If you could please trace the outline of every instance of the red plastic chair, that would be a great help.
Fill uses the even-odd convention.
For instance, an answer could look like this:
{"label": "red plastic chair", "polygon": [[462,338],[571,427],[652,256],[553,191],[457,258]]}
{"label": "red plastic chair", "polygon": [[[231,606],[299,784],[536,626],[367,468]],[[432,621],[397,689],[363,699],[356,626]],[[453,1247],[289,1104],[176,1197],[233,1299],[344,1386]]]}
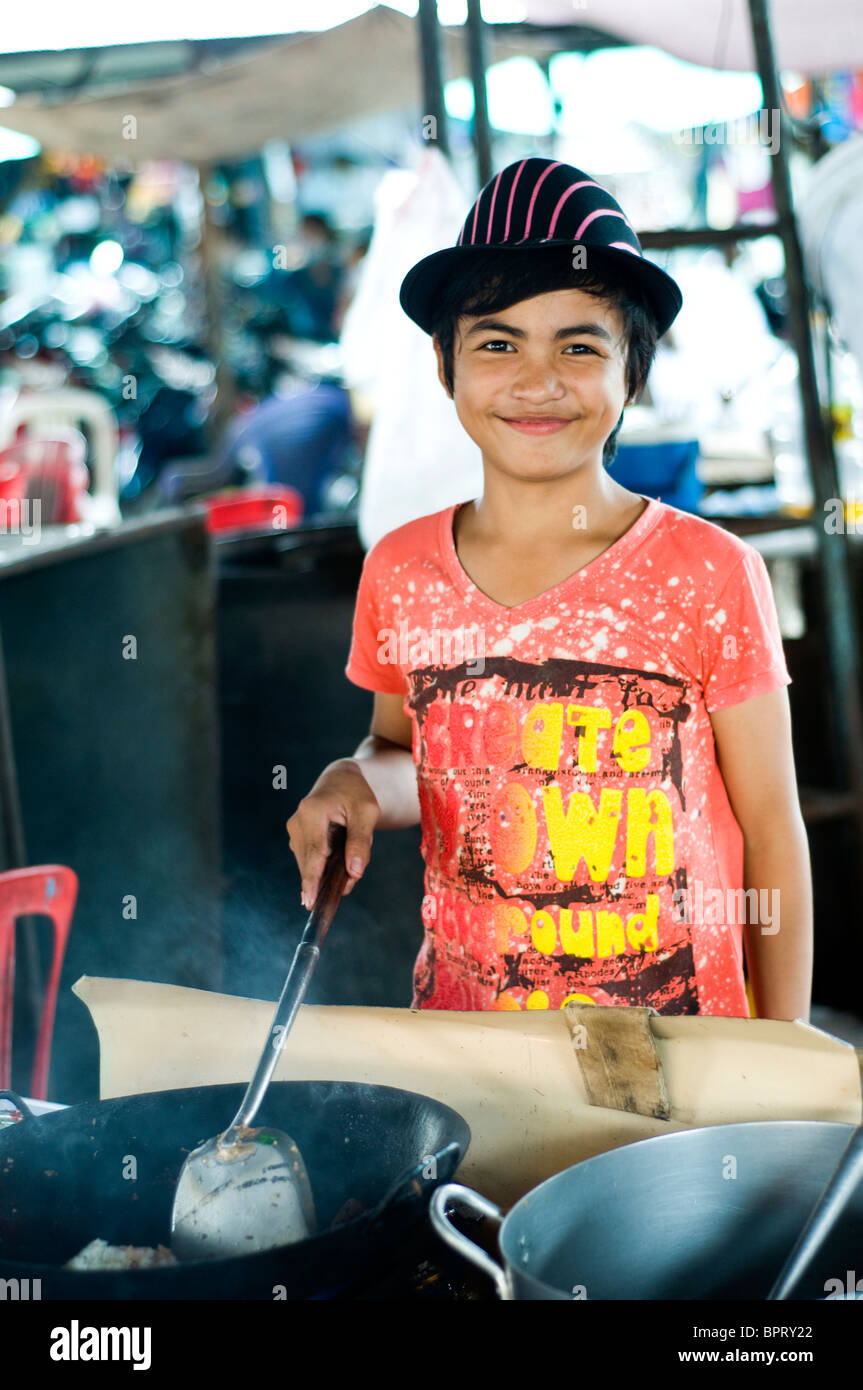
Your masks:
{"label": "red plastic chair", "polygon": [[21,916],[42,915],[51,917],[54,929],[54,943],[51,969],[44,996],[33,1066],[30,1094],[34,1099],[46,1099],[54,1019],[63,960],[78,889],[78,877],[68,866],[44,865],[0,873],[0,1089],[9,1089],[11,1084],[11,1060],[15,950],[15,923]]}
{"label": "red plastic chair", "polygon": [[89,472],[84,460],[86,441],[79,432],[58,430],[50,437],[21,436],[0,451],[0,495],[7,513],[21,507],[25,501],[39,501],[44,524],[67,524],[81,521],[81,499],[89,484]]}

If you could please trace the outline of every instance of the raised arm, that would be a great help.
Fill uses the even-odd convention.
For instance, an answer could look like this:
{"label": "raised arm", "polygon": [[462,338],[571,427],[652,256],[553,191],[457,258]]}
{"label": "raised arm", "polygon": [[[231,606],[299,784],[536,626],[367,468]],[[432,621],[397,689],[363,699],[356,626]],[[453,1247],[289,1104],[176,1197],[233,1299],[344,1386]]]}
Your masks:
{"label": "raised arm", "polygon": [[311,909],[326,858],[329,824],[338,822],[347,828],[346,862],[349,878],[346,893],[351,891],[370,859],[374,829],[394,829],[416,824],[420,818],[416,773],[411,750],[411,721],[404,713],[402,695],[376,693],[370,732],[351,757],[340,759],[326,767],[287,823],[290,844],[301,872],[303,905]]}

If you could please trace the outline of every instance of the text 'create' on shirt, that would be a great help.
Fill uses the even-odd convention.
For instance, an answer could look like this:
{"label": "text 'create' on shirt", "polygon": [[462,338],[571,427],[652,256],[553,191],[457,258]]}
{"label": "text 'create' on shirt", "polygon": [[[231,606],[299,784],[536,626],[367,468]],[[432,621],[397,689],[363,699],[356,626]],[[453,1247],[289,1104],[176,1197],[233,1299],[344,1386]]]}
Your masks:
{"label": "text 'create' on shirt", "polygon": [[567,1001],[652,1006],[661,1012],[748,1015],[742,956],[743,839],[719,773],[709,713],[790,684],[768,572],[758,551],[714,524],[651,499],[636,523],[607,550],[555,588],[512,609],[497,605],[474,585],[460,564],[453,539],[453,506],[385,535],[367,555],[359,587],[347,676],[366,690],[401,694],[412,722],[425,858],[424,938],[414,971],[414,1007],[457,1009],[561,1008]]}

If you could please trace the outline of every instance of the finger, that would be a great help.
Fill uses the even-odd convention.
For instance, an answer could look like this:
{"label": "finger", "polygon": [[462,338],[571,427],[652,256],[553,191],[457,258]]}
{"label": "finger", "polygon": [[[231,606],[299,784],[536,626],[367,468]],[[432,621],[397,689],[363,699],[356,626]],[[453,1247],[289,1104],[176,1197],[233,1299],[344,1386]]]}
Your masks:
{"label": "finger", "polygon": [[320,882],[329,852],[326,838],[318,832],[317,837],[307,840],[300,864],[302,886],[301,899],[304,907],[311,911],[318,893]]}
{"label": "finger", "polygon": [[286,830],[288,834],[290,847],[300,872],[301,880],[301,890],[300,899],[302,908],[306,908],[306,889],[304,875],[304,867],[306,863],[306,849],[302,834],[302,823],[297,812],[286,824]]}
{"label": "finger", "polygon": [[345,855],[346,868],[351,880],[355,881],[361,877],[367,866],[372,852],[372,831],[377,818],[373,813],[366,811],[359,811],[354,813],[348,822]]}

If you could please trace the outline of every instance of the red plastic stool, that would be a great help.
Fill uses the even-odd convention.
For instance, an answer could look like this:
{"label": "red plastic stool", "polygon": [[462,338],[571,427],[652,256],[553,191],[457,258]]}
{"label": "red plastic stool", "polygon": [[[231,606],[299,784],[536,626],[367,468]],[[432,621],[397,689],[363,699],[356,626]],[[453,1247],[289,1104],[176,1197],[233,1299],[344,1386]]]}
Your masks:
{"label": "red plastic stool", "polygon": [[290,486],[272,483],[262,483],[225,491],[203,498],[207,508],[207,530],[211,533],[245,529],[254,530],[269,529],[278,530],[295,528],[303,517],[303,495]]}
{"label": "red plastic stool", "polygon": [[58,991],[64,955],[78,890],[78,877],[70,868],[58,865],[44,865],[0,873],[0,1089],[9,1089],[11,1082],[11,1058],[15,953],[15,923],[21,916],[42,915],[50,917],[54,928],[54,943],[51,969],[44,997],[35,1053],[30,1092],[33,1099],[46,1099],[52,1037]]}

